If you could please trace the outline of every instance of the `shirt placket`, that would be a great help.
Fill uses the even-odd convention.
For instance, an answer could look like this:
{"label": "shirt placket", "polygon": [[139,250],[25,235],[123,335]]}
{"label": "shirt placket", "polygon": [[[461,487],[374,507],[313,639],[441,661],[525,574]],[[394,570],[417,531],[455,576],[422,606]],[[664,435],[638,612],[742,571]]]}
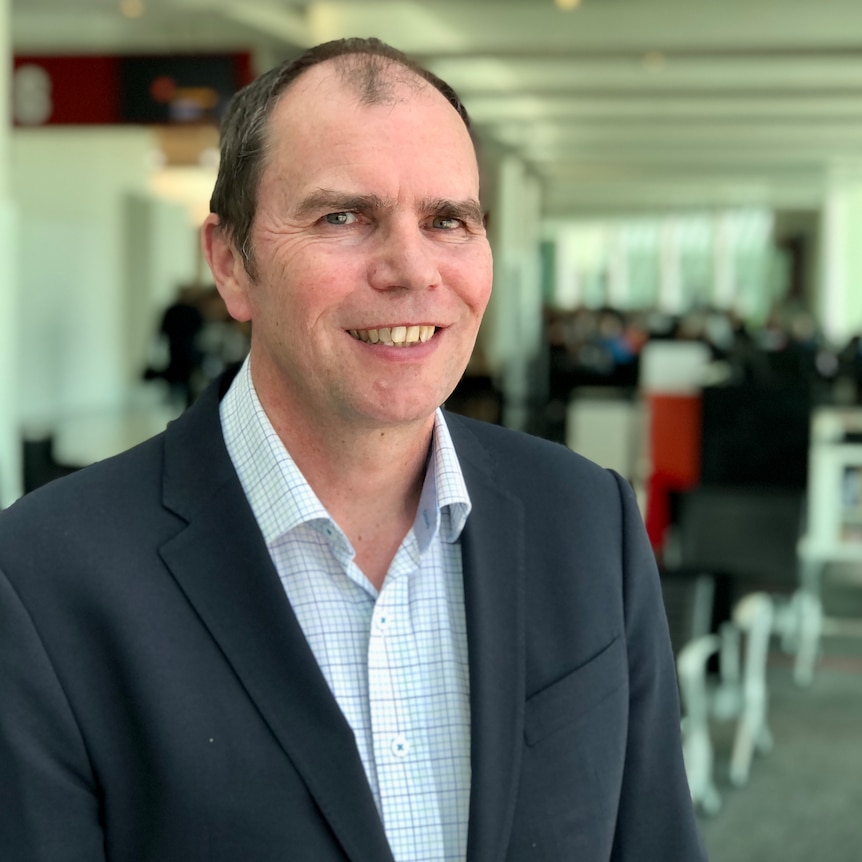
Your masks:
{"label": "shirt placket", "polygon": [[396,862],[445,858],[437,807],[428,796],[429,784],[426,773],[429,767],[423,755],[424,740],[418,737],[419,728],[411,705],[414,699],[410,676],[416,673],[420,657],[416,654],[407,598],[407,575],[386,581],[378,597],[372,618],[368,656],[369,702],[381,814]]}

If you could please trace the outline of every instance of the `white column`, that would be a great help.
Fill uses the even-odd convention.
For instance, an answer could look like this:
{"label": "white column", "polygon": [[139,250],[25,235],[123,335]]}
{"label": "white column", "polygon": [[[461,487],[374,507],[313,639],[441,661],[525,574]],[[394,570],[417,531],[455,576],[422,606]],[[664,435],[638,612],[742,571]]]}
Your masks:
{"label": "white column", "polygon": [[821,276],[821,288],[818,298],[819,306],[817,310],[826,335],[837,343],[842,344],[852,335],[862,332],[862,246],[859,239],[862,234],[862,178],[836,180],[823,206]]}
{"label": "white column", "polygon": [[609,229],[607,235],[607,275],[606,296],[607,304],[618,309],[625,309],[630,305],[631,293],[631,285],[629,275],[629,264],[628,251],[624,238],[623,231],[619,223],[615,223]]}
{"label": "white column", "polygon": [[20,495],[22,488],[20,431],[19,422],[20,400],[17,384],[19,377],[16,363],[20,352],[17,337],[20,326],[18,299],[16,224],[16,212],[10,190],[10,163],[11,109],[9,97],[12,62],[10,0],[0,0],[0,55],[4,59],[0,66],[0,130],[0,508],[8,505]]}
{"label": "white column", "polygon": [[726,212],[720,212],[715,221],[714,240],[713,269],[713,289],[711,298],[714,305],[721,309],[733,308],[736,295],[736,283],[735,260],[734,227],[730,213]]}
{"label": "white column", "polygon": [[582,297],[581,293],[580,274],[578,270],[578,230],[570,225],[559,229],[556,234],[555,276],[554,305],[559,308],[574,309],[581,303]]}
{"label": "white column", "polygon": [[526,425],[529,410],[531,361],[535,359],[540,347],[541,337],[542,293],[539,262],[540,189],[537,180],[530,175],[521,160],[505,154],[496,165],[496,207],[491,216],[491,240],[494,251],[494,291],[488,311],[489,322],[488,337],[484,343],[489,363],[501,379],[505,403],[504,425],[521,428]]}
{"label": "white column", "polygon": [[683,294],[683,283],[681,266],[680,227],[678,220],[673,217],[666,217],[660,222],[658,240],[659,270],[659,283],[657,305],[661,310],[673,313],[677,313],[683,309],[685,298]]}

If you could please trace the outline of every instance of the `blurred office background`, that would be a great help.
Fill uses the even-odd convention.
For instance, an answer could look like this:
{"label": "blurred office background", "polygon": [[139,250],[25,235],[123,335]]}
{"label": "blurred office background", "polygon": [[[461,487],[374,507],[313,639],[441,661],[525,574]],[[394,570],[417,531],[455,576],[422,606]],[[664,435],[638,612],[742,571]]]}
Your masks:
{"label": "blurred office background", "polygon": [[[231,93],[259,72],[319,41],[350,35],[376,35],[411,53],[458,89],[479,132],[484,197],[495,256],[495,290],[473,361],[450,407],[557,440],[623,472],[638,491],[665,582],[675,648],[703,645],[703,699],[711,749],[707,783],[716,795],[698,799],[709,849],[714,860],[858,859],[862,830],[848,803],[862,768],[856,739],[862,699],[862,456],[862,4],[855,0],[313,0],[0,0],[0,43],[9,55],[0,82],[8,122],[0,132],[0,506],[47,479],[113,453],[161,429],[225,363],[242,355],[247,334],[231,326],[214,300],[196,238],[216,173],[219,117]],[[772,748],[731,780],[728,773],[751,687],[768,701]],[[756,654],[748,599],[754,594],[771,620],[762,672],[728,679],[719,669],[720,637],[736,635],[742,663]],[[172,338],[194,347],[171,367]],[[703,779],[702,750],[692,768]]]}

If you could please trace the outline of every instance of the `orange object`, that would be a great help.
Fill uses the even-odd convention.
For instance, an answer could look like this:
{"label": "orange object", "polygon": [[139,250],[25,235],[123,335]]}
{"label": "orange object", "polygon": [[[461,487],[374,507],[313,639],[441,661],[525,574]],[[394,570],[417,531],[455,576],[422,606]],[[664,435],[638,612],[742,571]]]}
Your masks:
{"label": "orange object", "polygon": [[651,473],[648,481],[645,522],[652,547],[657,551],[662,548],[666,529],[670,521],[669,495],[675,491],[684,491],[698,484],[700,476],[700,461],[702,426],[702,400],[700,394],[669,394],[651,393],[647,399],[649,418],[649,450]]}

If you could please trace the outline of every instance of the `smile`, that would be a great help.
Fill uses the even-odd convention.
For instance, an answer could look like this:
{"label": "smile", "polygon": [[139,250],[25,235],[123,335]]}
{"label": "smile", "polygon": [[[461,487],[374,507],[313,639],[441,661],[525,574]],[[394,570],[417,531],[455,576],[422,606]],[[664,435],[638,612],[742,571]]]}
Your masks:
{"label": "smile", "polygon": [[404,347],[426,342],[435,334],[436,327],[432,325],[413,325],[409,326],[382,327],[377,329],[357,330],[349,330],[349,334],[356,339],[365,343],[375,344],[381,343],[387,346]]}

